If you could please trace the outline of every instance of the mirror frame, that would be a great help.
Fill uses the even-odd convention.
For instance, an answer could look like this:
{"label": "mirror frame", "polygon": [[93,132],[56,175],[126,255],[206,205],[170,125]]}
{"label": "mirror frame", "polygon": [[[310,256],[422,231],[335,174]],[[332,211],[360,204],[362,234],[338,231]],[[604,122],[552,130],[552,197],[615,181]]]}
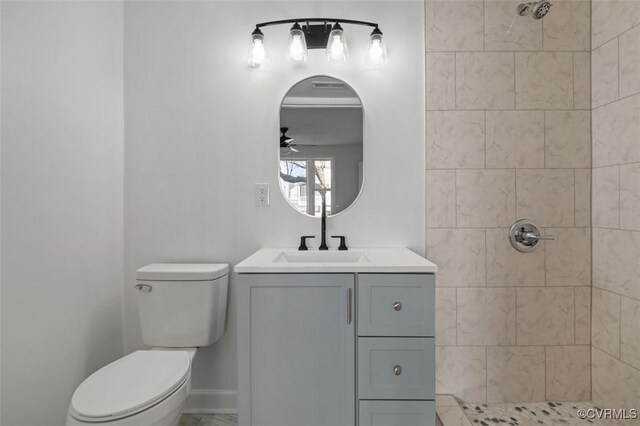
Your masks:
{"label": "mirror frame", "polygon": [[[278,120],[278,132],[276,141],[279,141],[280,134],[279,130],[281,125],[282,106],[289,92],[296,86],[304,81],[317,77],[330,78],[344,82],[355,94],[358,98],[362,107],[362,126],[363,130],[362,135],[362,182],[357,195],[348,207],[334,214],[327,215],[327,218],[334,218],[351,209],[361,199],[366,183],[366,170],[367,168],[365,160],[366,156],[365,143],[365,106],[360,95],[350,83],[340,78],[324,74],[313,74],[299,80],[289,87],[279,103]],[[287,206],[288,206],[296,212],[308,218],[317,219],[321,219],[321,216],[313,216],[302,212],[293,207],[288,201],[282,189],[280,181],[280,161],[281,157],[279,144],[277,144],[276,180],[281,195]]]}

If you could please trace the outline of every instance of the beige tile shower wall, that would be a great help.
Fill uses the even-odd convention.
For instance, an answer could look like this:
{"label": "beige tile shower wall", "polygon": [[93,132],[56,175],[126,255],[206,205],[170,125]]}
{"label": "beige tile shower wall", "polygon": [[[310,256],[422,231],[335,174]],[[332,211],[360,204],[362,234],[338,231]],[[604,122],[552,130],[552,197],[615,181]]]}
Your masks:
{"label": "beige tile shower wall", "polygon": [[593,176],[592,196],[593,208],[593,271],[592,354],[593,398],[595,403],[608,408],[640,408],[640,0],[593,0],[592,34]]}
{"label": "beige tile shower wall", "polygon": [[[427,255],[439,265],[437,296],[437,391],[472,401],[586,400],[591,397],[590,354],[591,319],[590,174],[591,170],[590,1],[556,0],[550,14],[543,20],[514,16],[519,1],[493,0],[426,0],[427,209]],[[507,239],[508,228],[519,218],[532,218],[558,239],[529,254],[516,252]],[[640,84],[632,76],[636,61],[627,63],[629,84]],[[640,354],[640,348],[630,344],[627,352],[631,358]],[[629,193],[624,199],[629,206],[637,202]]]}

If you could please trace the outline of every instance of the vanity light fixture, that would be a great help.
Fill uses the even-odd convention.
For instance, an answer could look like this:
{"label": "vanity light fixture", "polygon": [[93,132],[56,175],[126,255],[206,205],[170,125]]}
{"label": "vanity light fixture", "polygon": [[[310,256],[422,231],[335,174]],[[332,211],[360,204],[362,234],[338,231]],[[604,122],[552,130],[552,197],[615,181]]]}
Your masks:
{"label": "vanity light fixture", "polygon": [[377,23],[345,19],[327,18],[299,18],[259,23],[251,34],[251,45],[248,60],[248,64],[252,67],[257,68],[269,61],[269,56],[265,47],[265,38],[261,28],[269,26],[288,24],[293,24],[289,32],[288,61],[295,63],[303,63],[308,60],[307,49],[326,49],[326,57],[329,62],[345,62],[348,54],[348,46],[342,25],[347,24],[373,27],[370,37],[370,43],[365,61],[368,65],[378,67],[384,64],[387,57],[387,53],[383,38],[383,34]]}

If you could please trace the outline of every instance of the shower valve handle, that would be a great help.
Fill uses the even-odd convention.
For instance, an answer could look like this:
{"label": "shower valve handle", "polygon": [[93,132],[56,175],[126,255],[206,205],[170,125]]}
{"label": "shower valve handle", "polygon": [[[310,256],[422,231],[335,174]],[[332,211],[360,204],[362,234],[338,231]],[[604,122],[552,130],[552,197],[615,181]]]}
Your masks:
{"label": "shower valve handle", "polygon": [[509,238],[512,245],[516,250],[527,253],[535,250],[537,247],[540,240],[555,240],[555,236],[551,235],[541,235],[540,228],[531,220],[523,219],[515,222],[511,227],[509,231]]}
{"label": "shower valve handle", "polygon": [[555,240],[555,236],[553,235],[538,235],[532,232],[527,232],[519,231],[518,235],[524,240],[527,241],[527,240],[531,241],[542,240]]}

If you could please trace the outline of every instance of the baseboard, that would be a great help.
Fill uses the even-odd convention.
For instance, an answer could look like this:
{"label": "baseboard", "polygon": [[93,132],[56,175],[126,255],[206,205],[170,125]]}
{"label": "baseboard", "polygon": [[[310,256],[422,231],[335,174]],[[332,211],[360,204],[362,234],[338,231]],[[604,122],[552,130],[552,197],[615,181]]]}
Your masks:
{"label": "baseboard", "polygon": [[192,389],[189,394],[183,412],[190,414],[238,414],[237,403],[237,390],[203,389]]}

